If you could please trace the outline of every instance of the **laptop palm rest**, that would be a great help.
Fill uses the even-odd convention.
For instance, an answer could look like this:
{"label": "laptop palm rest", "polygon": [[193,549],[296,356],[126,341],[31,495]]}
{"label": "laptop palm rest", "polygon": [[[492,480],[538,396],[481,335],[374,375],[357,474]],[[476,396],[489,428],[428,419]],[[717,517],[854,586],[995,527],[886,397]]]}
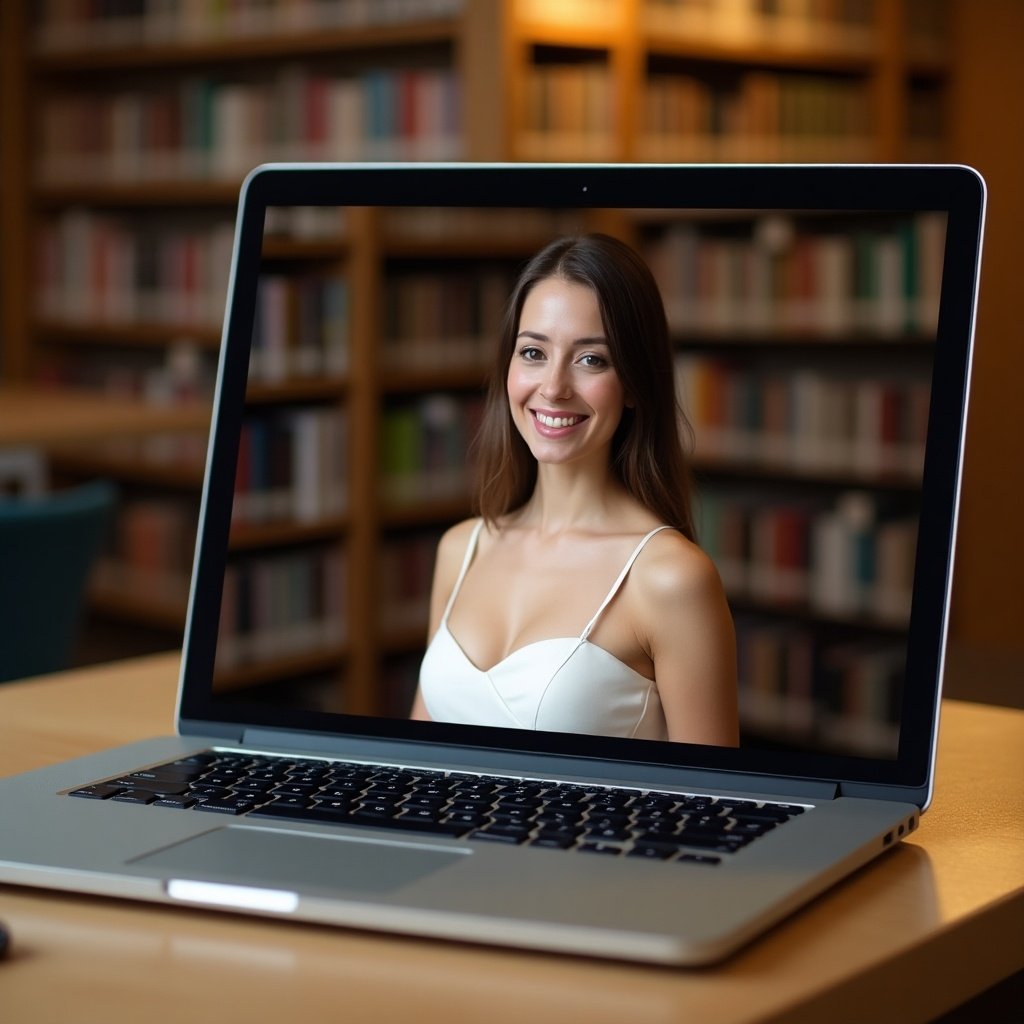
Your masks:
{"label": "laptop palm rest", "polygon": [[307,833],[246,826],[231,826],[216,829],[132,860],[133,864],[175,879],[195,879],[267,887],[273,889],[294,889],[300,880],[302,892],[378,894],[398,889],[448,866],[471,852],[463,849],[452,850],[420,843]]}

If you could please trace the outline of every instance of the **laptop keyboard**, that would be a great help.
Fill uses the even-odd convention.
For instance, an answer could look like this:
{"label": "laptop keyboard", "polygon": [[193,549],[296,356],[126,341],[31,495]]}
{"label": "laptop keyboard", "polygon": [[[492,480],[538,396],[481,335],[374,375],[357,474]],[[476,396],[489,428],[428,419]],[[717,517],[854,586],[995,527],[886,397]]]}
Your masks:
{"label": "laptop keyboard", "polygon": [[718,797],[356,763],[210,751],[72,790],[70,796],[250,818],[358,826],[601,855],[714,864],[806,810],[798,804],[767,803]]}

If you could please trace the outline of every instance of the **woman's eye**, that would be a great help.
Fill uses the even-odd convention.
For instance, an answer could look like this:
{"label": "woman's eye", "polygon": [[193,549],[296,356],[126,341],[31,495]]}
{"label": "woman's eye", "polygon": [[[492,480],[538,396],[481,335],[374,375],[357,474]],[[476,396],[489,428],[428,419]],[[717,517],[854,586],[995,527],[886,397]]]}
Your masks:
{"label": "woman's eye", "polygon": [[607,360],[600,356],[593,353],[586,353],[580,357],[580,362],[585,366],[592,368],[602,368],[608,365]]}
{"label": "woman's eye", "polygon": [[536,347],[525,346],[519,350],[520,357],[527,361],[537,361],[543,358],[543,353]]}

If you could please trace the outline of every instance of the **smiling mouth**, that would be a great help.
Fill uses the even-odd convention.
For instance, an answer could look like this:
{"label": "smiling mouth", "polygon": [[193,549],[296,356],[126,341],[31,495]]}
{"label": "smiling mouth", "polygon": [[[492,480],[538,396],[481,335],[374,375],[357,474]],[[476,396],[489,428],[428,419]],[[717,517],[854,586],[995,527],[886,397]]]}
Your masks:
{"label": "smiling mouth", "polygon": [[533,414],[536,420],[545,427],[554,428],[564,428],[574,426],[588,417],[581,415],[559,416],[553,416],[534,410]]}

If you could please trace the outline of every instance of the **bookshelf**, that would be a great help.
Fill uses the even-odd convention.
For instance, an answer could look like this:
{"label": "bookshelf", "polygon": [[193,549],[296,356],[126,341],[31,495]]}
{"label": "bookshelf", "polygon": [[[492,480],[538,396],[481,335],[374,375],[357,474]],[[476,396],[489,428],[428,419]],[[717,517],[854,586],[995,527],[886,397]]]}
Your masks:
{"label": "bookshelf", "polygon": [[[4,155],[4,174],[16,185],[0,226],[5,266],[22,265],[26,285],[0,307],[10,342],[5,368],[13,376],[164,401],[210,401],[237,187],[248,167],[269,159],[429,159],[746,161],[939,159],[944,152],[940,101],[947,84],[943,4],[924,0],[840,0],[819,4],[659,0],[320,2],[100,6],[4,4],[4,122],[22,134],[31,169],[19,178]],[[225,663],[217,669],[226,689],[331,676],[336,708],[372,710],[375,679],[395,673],[423,639],[427,555],[445,524],[466,513],[465,466],[450,456],[473,423],[486,336],[516,263],[571,220],[492,225],[414,209],[389,217],[358,210],[341,223],[309,210],[287,211],[268,227],[233,549]],[[745,532],[808,550],[812,534],[870,519],[876,545],[898,546],[911,516],[899,494],[913,476],[917,353],[928,340],[892,327],[910,315],[900,294],[872,301],[823,293],[762,313],[760,323],[730,324],[728,295],[694,302],[675,281],[665,288],[671,311],[696,309],[697,322],[677,319],[681,365],[708,449],[699,453],[710,504]],[[110,474],[127,488],[119,551],[96,603],[108,615],[174,626],[180,619],[204,448],[197,438],[62,451],[54,464],[65,477]],[[745,395],[749,404],[816,410],[840,400],[861,413],[860,426],[820,451],[788,452],[786,438],[768,435],[785,465],[713,413]],[[692,238],[693,226],[641,222],[607,225],[645,248],[653,265],[671,263],[697,244],[713,263],[736,258],[727,238]],[[827,600],[786,624],[786,650],[796,651],[822,620],[835,630],[868,629],[898,643],[898,625],[863,621]],[[795,326],[820,362],[796,395],[785,388],[780,325]],[[846,261],[899,259],[887,233],[868,257],[838,250],[812,230],[797,258],[826,271]],[[861,362],[898,349],[904,371],[885,394],[848,378],[850,349]],[[349,493],[306,493],[313,459],[348,466]],[[280,586],[305,596],[304,622],[288,621],[258,598]],[[748,658],[769,661],[755,586],[734,596],[752,607]],[[255,631],[279,637],[275,668],[243,639]],[[736,492],[732,478],[743,468],[763,475],[762,499]],[[770,685],[762,684],[756,720],[771,723]],[[884,408],[903,424],[905,436],[881,431]],[[142,560],[142,590],[163,596],[147,611],[138,599]],[[739,572],[777,587],[785,573]],[[374,481],[373,497],[352,503],[359,482]],[[877,507],[849,512],[865,492]],[[323,584],[328,577],[347,581],[337,593]],[[823,467],[843,451],[839,473]]]}

